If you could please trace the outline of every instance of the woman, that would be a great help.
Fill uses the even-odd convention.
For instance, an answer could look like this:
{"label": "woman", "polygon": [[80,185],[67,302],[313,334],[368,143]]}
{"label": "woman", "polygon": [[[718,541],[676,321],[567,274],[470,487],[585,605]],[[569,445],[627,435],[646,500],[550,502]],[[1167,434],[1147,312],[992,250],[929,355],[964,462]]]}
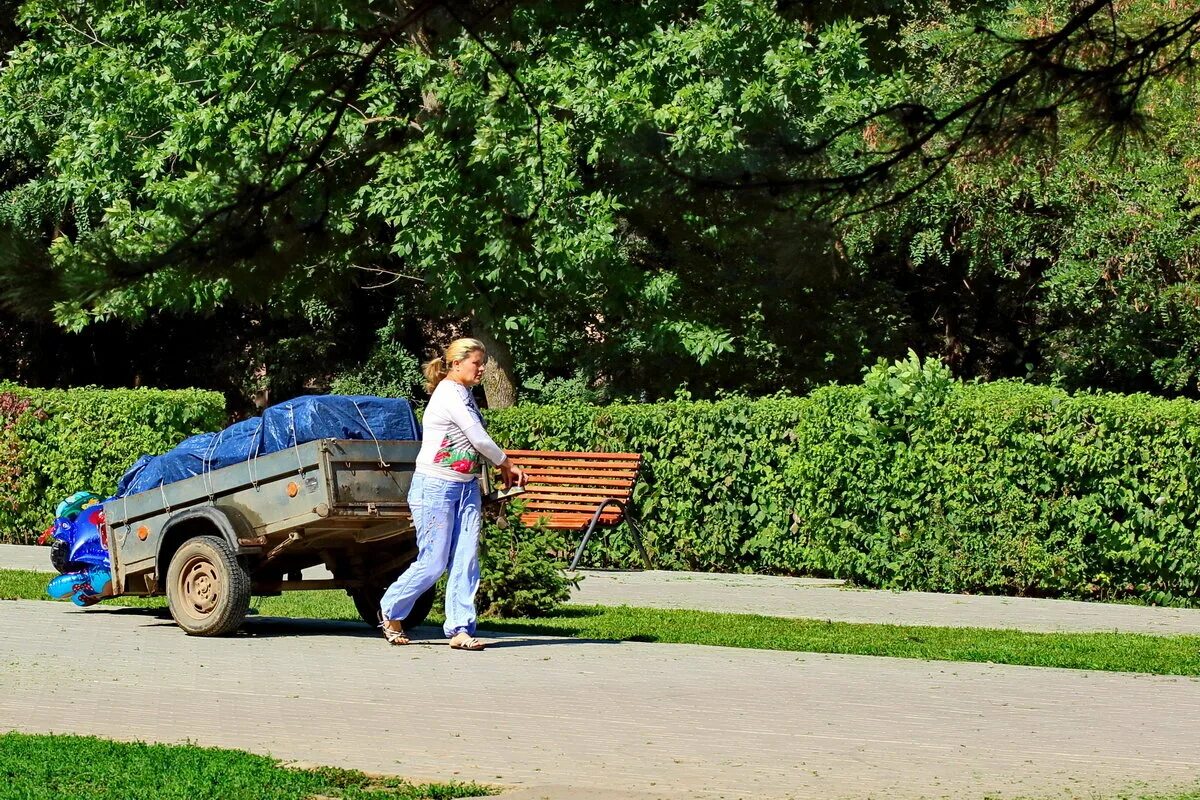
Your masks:
{"label": "woman", "polygon": [[425,363],[423,370],[431,397],[423,418],[423,439],[407,500],[417,533],[418,559],[386,590],[381,603],[382,632],[389,643],[400,646],[410,642],[400,622],[409,615],[417,599],[450,567],[446,593],[444,631],[453,649],[482,650],[485,644],[474,637],[476,618],[474,602],[479,583],[478,543],[481,526],[481,502],[478,478],[483,458],[498,467],[506,485],[524,485],[526,478],[488,435],[470,389],[481,381],[487,357],[483,344],[474,338],[459,338],[446,347],[443,357]]}

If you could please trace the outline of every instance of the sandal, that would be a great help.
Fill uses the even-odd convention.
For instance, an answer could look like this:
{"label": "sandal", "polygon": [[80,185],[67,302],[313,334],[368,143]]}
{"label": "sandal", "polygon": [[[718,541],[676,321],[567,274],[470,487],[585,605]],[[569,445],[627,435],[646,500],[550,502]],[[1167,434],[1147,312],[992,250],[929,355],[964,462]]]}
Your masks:
{"label": "sandal", "polygon": [[406,645],[410,644],[410,640],[401,628],[393,628],[389,627],[387,622],[384,622],[379,625],[387,642],[392,645]]}
{"label": "sandal", "polygon": [[483,641],[472,636],[464,632],[460,632],[450,639],[449,645],[451,649],[474,651],[484,650],[486,645]]}

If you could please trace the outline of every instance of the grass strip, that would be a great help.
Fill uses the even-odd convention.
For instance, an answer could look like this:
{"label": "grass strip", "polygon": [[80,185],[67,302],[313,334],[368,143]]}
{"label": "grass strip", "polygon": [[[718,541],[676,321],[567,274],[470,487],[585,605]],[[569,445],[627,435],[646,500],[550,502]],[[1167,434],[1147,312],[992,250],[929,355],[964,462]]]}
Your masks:
{"label": "grass strip", "polygon": [[[552,617],[485,620],[480,627],[493,631],[602,640],[695,644],[784,651],[859,655],[1191,676],[1200,675],[1200,635],[1163,636],[1129,633],[1039,633],[1009,630],[851,623],[710,612],[602,606],[563,606]],[[358,621],[358,617],[349,598],[339,592],[304,591],[254,599],[254,607],[261,616]],[[43,588],[53,575],[0,569],[0,599],[48,599]],[[164,598],[120,598],[120,605],[165,608]]]}
{"label": "grass strip", "polygon": [[0,733],[0,800],[241,800],[305,800],[316,797],[344,800],[407,800],[473,797],[498,793],[493,788],[470,784],[413,784],[399,778],[371,776],[356,771],[333,768],[301,769],[289,768],[274,759],[241,751],[184,745],[125,743],[84,736]]}

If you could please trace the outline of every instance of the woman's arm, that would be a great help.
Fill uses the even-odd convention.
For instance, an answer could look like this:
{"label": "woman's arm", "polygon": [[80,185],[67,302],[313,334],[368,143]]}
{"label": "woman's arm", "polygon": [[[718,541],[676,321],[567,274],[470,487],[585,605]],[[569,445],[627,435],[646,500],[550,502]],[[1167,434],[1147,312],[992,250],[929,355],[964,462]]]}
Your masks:
{"label": "woman's arm", "polygon": [[455,402],[447,403],[445,408],[451,420],[463,433],[478,452],[492,464],[499,468],[508,457],[487,433],[477,416],[470,409],[467,402],[455,397]]}
{"label": "woman's arm", "polygon": [[461,429],[472,445],[482,456],[499,469],[506,486],[524,486],[527,480],[523,471],[513,463],[488,434],[476,414],[472,412],[467,402],[460,401],[447,404],[447,410],[452,422]]}

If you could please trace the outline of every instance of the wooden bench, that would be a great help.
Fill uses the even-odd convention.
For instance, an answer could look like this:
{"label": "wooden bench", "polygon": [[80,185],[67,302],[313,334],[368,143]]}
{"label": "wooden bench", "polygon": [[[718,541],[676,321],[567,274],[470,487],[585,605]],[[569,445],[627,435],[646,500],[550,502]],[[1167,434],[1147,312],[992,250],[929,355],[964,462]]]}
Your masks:
{"label": "wooden bench", "polygon": [[641,454],[555,451],[508,450],[508,457],[527,474],[528,482],[520,498],[526,505],[520,521],[527,526],[542,524],[551,529],[584,532],[569,568],[574,570],[592,533],[597,526],[615,527],[625,520],[633,533],[633,539],[646,567],[650,569],[650,560],[643,546],[641,529],[629,512],[632,495],[642,464]]}

